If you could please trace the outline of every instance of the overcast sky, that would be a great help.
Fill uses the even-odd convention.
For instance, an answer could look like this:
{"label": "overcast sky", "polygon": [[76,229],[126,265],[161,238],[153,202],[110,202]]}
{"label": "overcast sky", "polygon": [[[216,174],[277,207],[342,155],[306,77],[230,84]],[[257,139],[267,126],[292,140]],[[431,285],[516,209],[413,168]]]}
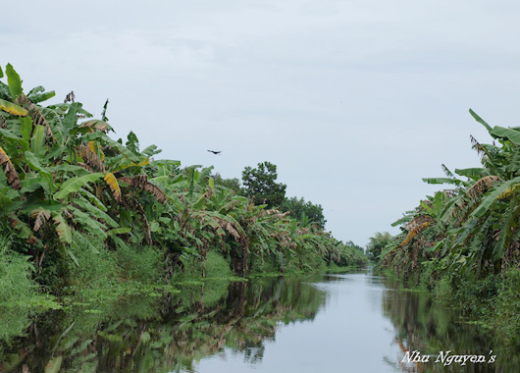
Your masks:
{"label": "overcast sky", "polygon": [[[467,112],[471,107],[492,125],[518,126],[520,89],[520,3],[516,0],[392,0],[295,0],[83,1],[27,1],[3,3],[0,27],[0,65],[12,63],[21,76],[26,90],[38,85],[57,92],[57,102],[73,89],[77,100],[99,118],[105,99],[111,99],[107,115],[118,137],[125,137],[131,129],[138,135],[142,148],[154,143],[164,150],[157,158],[179,159],[183,165],[211,165],[226,178],[240,177],[243,169],[267,160],[278,166],[279,180],[287,184],[287,195],[301,197],[323,206],[328,228],[336,238],[363,245],[377,231],[399,232],[389,225],[438,188],[421,182],[422,177],[443,176],[442,162],[452,169],[479,166],[479,159],[469,143],[470,133],[481,142],[491,142],[487,133]],[[205,150],[222,150],[222,156],[214,156]]]}

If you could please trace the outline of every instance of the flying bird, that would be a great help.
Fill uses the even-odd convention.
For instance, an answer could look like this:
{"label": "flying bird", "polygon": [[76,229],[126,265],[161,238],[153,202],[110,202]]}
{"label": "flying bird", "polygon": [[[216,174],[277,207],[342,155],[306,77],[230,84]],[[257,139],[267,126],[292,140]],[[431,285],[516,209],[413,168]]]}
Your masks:
{"label": "flying bird", "polygon": [[207,150],[207,151],[212,153],[216,155],[218,155],[223,151],[219,151]]}

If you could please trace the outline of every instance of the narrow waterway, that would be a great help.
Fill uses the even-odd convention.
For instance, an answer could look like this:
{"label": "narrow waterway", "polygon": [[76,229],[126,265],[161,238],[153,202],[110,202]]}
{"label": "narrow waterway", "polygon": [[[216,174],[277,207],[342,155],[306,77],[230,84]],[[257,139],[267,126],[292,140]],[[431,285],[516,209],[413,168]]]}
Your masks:
{"label": "narrow waterway", "polygon": [[37,315],[4,308],[0,314],[0,372],[166,372],[228,373],[257,372],[282,373],[331,372],[362,372],[366,373],[405,372],[518,372],[520,367],[518,345],[470,325],[461,323],[444,307],[435,303],[428,294],[400,290],[383,278],[366,272],[308,278],[282,278],[258,279],[242,282],[209,281],[204,285],[185,285],[179,293],[153,297],[136,294],[126,296],[114,303],[97,304],[76,302],[66,309]]}
{"label": "narrow waterway", "polygon": [[195,371],[202,373],[209,372],[259,372],[280,373],[295,372],[301,373],[322,372],[396,372],[395,364],[403,355],[395,341],[395,332],[391,320],[384,315],[383,307],[385,292],[389,291],[383,284],[383,279],[365,274],[351,274],[329,276],[315,282],[309,282],[304,285],[314,287],[325,294],[326,300],[314,318],[285,325],[280,324],[273,340],[266,341],[256,359],[244,358],[244,354],[238,354],[231,348],[226,348],[222,353],[201,360]]}
{"label": "narrow waterway", "polygon": [[[202,373],[211,372],[252,372],[279,373],[296,372],[301,373],[324,372],[468,372],[519,372],[518,356],[513,347],[505,348],[503,342],[474,327],[460,323],[450,311],[441,305],[435,304],[428,294],[399,290],[396,283],[393,287],[383,278],[369,272],[343,275],[330,275],[319,280],[306,282],[306,286],[314,287],[325,294],[326,300],[314,318],[284,325],[279,323],[275,336],[258,347],[253,347],[239,353],[233,348],[227,348],[213,356],[201,359],[193,371]],[[471,357],[464,358],[459,355],[474,356],[475,363],[470,362]]]}

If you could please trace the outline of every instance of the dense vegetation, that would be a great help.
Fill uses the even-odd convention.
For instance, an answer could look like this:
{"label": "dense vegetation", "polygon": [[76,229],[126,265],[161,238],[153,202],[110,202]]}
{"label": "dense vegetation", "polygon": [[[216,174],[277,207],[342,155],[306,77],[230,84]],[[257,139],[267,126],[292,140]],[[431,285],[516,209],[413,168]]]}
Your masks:
{"label": "dense vegetation", "polygon": [[465,318],[487,325],[503,326],[511,337],[520,333],[520,170],[520,128],[492,127],[470,109],[473,117],[486,128],[493,139],[493,144],[483,144],[471,137],[472,146],[480,156],[482,167],[450,170],[443,165],[446,177],[423,179],[429,184],[452,184],[452,189],[442,190],[420,202],[420,205],[393,224],[401,227],[402,232],[387,244],[378,258],[383,269],[391,269],[404,280],[405,285],[422,285],[435,290],[457,308]]}
{"label": "dense vegetation", "polygon": [[136,134],[130,133],[126,141],[113,139],[107,135],[112,129],[106,116],[107,102],[100,119],[94,119],[70,93],[64,102],[45,106],[40,104],[56,94],[37,87],[24,94],[21,78],[9,63],[6,69],[7,84],[0,82],[0,163],[4,171],[0,173],[0,249],[2,253],[0,283],[7,284],[1,291],[15,293],[18,285],[34,279],[48,291],[58,293],[71,287],[102,282],[135,280],[150,283],[167,283],[195,270],[205,278],[208,256],[221,259],[239,276],[260,273],[310,272],[324,270],[326,266],[360,265],[367,261],[362,252],[335,239],[323,230],[324,219],[314,222],[308,218],[298,221],[279,209],[285,197],[285,186],[280,186],[271,193],[263,183],[262,173],[272,185],[276,177],[276,166],[267,163],[259,166],[259,173],[249,167],[243,172],[246,190],[254,190],[249,199],[224,182],[216,183],[211,168],[196,166],[181,168],[179,161],[155,159],[160,152],[154,144],[142,149]]}

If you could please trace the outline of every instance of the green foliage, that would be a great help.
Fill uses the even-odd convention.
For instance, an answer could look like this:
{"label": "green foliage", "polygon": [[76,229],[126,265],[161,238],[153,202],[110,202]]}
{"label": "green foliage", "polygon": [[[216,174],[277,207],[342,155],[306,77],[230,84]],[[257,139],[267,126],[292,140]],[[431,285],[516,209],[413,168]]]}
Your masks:
{"label": "green foliage", "polygon": [[231,271],[229,262],[227,261],[218,253],[212,251],[208,253],[206,268],[206,278],[210,279],[215,278],[229,278],[233,276],[233,272]]}
{"label": "green foliage", "polygon": [[[0,305],[0,340],[9,343],[16,337],[20,337],[24,335],[27,328],[31,325],[32,321],[30,317],[30,311],[28,307],[13,307],[12,305],[6,306]],[[4,357],[0,352],[0,358]],[[1,360],[4,364],[4,359]]]}
{"label": "green foliage", "polygon": [[380,256],[383,249],[390,243],[392,236],[387,232],[377,232],[374,236],[369,238],[369,243],[367,246],[367,255],[369,260],[376,263],[380,262]]}
{"label": "green foliage", "polygon": [[288,200],[288,208],[299,209],[296,216],[291,217],[276,209],[284,200],[286,186],[277,182],[276,166],[267,162],[258,165],[258,169],[245,168],[243,175],[245,190],[250,199],[244,197],[237,179],[224,180],[218,174],[212,177],[212,169],[195,166],[181,168],[179,161],[150,158],[161,152],[154,144],[142,149],[136,134],[130,131],[126,142],[114,140],[107,135],[113,129],[106,121],[107,100],[104,106],[101,120],[94,119],[78,102],[42,106],[43,101],[55,95],[38,86],[24,96],[21,79],[10,64],[6,70],[9,84],[1,83],[0,92],[4,113],[0,119],[0,163],[3,167],[0,177],[0,216],[5,224],[0,227],[0,232],[12,236],[11,251],[27,255],[35,265],[36,279],[48,291],[63,294],[71,289],[105,289],[129,281],[144,284],[167,283],[169,278],[229,277],[229,267],[236,275],[243,276],[262,271],[264,264],[278,272],[315,272],[323,270],[324,264],[363,265],[367,260],[354,247],[338,242],[322,229],[325,223],[321,206],[298,200]]}
{"label": "green foliage", "polygon": [[498,327],[505,328],[506,335],[512,336],[514,338],[520,334],[520,270],[512,269],[505,273],[497,291],[496,303],[494,306],[494,314],[491,315],[491,320],[493,320]]}
{"label": "green foliage", "polygon": [[8,84],[10,93],[13,100],[17,99],[20,94],[22,94],[22,82],[17,72],[16,72],[11,64],[7,64],[6,69],[6,73],[8,80]]}
{"label": "green foliage", "polygon": [[299,198],[293,197],[291,198],[285,198],[280,207],[281,211],[285,212],[290,210],[292,217],[296,219],[305,226],[309,224],[316,224],[319,228],[324,229],[326,221],[323,213],[323,209],[321,205],[315,205],[309,201],[305,202],[304,198]]}
{"label": "green foliage", "polygon": [[124,276],[126,280],[134,280],[146,284],[157,284],[164,283],[164,278],[166,271],[164,263],[164,253],[158,248],[149,246],[141,247],[136,247],[120,246],[117,250],[117,257],[118,263],[121,268],[121,276]]}
{"label": "green foliage", "polygon": [[228,179],[224,179],[218,172],[216,175],[215,173],[214,179],[215,185],[224,187],[239,194],[242,194],[239,178]]}
{"label": "green foliage", "polygon": [[34,268],[32,264],[28,261],[28,257],[22,255],[11,250],[9,240],[5,237],[0,236],[0,304],[15,302],[21,305],[34,295],[36,295],[37,289],[35,282],[31,279]]}
{"label": "green foliage", "polygon": [[509,298],[503,295],[510,287],[517,290],[516,275],[520,261],[520,164],[520,128],[492,127],[475,113],[470,110],[472,116],[485,127],[498,144],[481,144],[471,136],[472,146],[481,158],[482,168],[456,169],[455,174],[469,178],[465,181],[458,179],[443,165],[447,177],[424,179],[430,183],[448,183],[454,185],[455,189],[441,191],[421,201],[416,209],[408,212],[396,223],[401,225],[402,233],[392,239],[383,250],[381,264],[382,268],[393,268],[406,284],[413,280],[416,284],[424,283],[428,288],[434,288],[441,298],[451,297],[450,303],[468,320],[489,325],[504,325],[518,322],[512,310],[517,311],[517,297],[511,293]]}
{"label": "green foliage", "polygon": [[257,168],[246,167],[242,174],[242,178],[244,186],[244,194],[255,198],[255,202],[259,204],[266,204],[268,208],[271,208],[280,206],[284,200],[285,196],[286,185],[281,183],[276,183],[277,176],[277,166],[267,161],[259,164]]}
{"label": "green foliage", "polygon": [[78,266],[73,263],[69,264],[70,268],[68,277],[70,280],[70,286],[79,289],[97,289],[110,287],[116,285],[123,274],[123,270],[118,264],[118,259],[115,253],[107,250],[103,247],[102,242],[91,237],[92,243],[96,250],[84,243],[79,245],[74,254],[78,261],[82,265]]}

